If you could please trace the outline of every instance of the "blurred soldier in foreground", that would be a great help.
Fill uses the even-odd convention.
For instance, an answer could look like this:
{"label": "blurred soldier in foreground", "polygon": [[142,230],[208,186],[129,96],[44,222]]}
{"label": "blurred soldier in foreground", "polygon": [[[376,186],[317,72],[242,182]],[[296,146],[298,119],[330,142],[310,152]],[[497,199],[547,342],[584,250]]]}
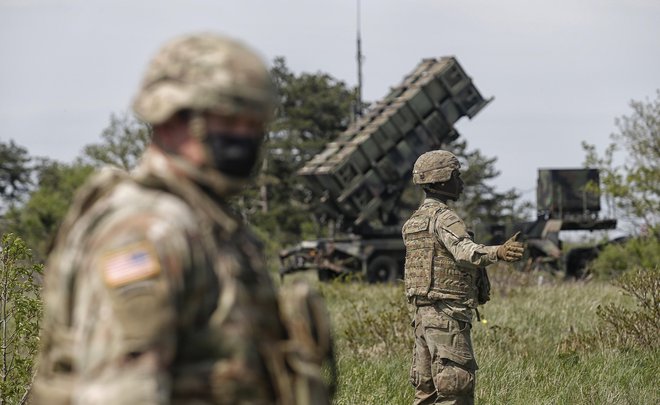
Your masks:
{"label": "blurred soldier in foreground", "polygon": [[116,170],[104,170],[91,179],[78,194],[61,227],[47,265],[44,296],[45,308],[37,377],[30,397],[34,404],[329,404],[328,393],[321,377],[321,362],[331,357],[331,345],[325,309],[319,297],[297,284],[280,301],[265,266],[260,244],[227,207],[227,199],[246,184],[258,158],[265,129],[274,107],[275,96],[266,66],[252,50],[234,40],[208,33],[177,38],[163,47],[150,64],[133,106],[138,116],[153,127],[153,141],[135,172],[130,175]]}
{"label": "blurred soldier in foreground", "polygon": [[463,182],[460,177],[460,164],[454,155],[446,151],[436,150],[420,155],[413,168],[413,182],[422,186],[426,194],[424,201],[403,226],[402,232],[406,250],[405,273],[405,285],[407,298],[415,307],[414,325],[415,343],[410,378],[416,390],[414,404],[474,404],[475,373],[477,368],[470,335],[472,312],[480,301],[487,299],[488,291],[481,291],[478,287],[488,283],[478,280],[483,270],[478,268],[501,260],[512,262],[520,259],[524,251],[522,243],[516,242],[517,234],[502,245],[496,246],[486,246],[475,243],[467,232],[464,222],[446,204],[448,200],[457,200],[463,189]]}

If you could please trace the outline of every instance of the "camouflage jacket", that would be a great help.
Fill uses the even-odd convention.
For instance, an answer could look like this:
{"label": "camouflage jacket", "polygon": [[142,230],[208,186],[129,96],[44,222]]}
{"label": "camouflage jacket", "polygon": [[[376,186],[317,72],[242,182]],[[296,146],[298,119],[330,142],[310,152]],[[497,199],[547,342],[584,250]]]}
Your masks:
{"label": "camouflage jacket", "polygon": [[191,179],[190,173],[157,151],[151,149],[132,178],[108,171],[94,178],[78,196],[63,225],[46,267],[44,294],[45,308],[37,377],[31,395],[31,403],[122,404],[136,403],[255,404],[275,404],[278,388],[273,376],[285,366],[276,349],[286,333],[279,317],[276,292],[266,271],[260,245],[247,229],[220,203]]}

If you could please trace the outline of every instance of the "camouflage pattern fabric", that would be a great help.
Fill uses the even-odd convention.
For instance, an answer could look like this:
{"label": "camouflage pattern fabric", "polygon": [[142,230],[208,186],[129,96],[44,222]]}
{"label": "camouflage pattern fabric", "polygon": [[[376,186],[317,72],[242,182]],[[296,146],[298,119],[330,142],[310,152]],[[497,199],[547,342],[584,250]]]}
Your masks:
{"label": "camouflage pattern fabric", "polygon": [[435,305],[418,306],[415,311],[414,326],[415,342],[413,354],[413,362],[410,374],[410,380],[415,389],[414,405],[443,404],[468,405],[474,403],[475,372],[478,368],[474,356],[470,334],[471,323],[453,319]]}
{"label": "camouflage pattern fabric", "polygon": [[[44,291],[45,309],[37,376],[31,396],[33,404],[128,404],[132,403],[241,404],[290,404],[296,401],[286,397],[288,368],[283,345],[290,345],[279,312],[278,298],[270,277],[265,270],[261,246],[251,234],[222,204],[212,189],[203,191],[198,182],[199,174],[152,149],[145,156],[133,179],[117,174],[103,174],[92,180],[79,196],[66,220],[47,265]],[[321,392],[313,403],[328,403],[327,393]]]}
{"label": "camouflage pattern fabric", "polygon": [[444,182],[449,180],[454,170],[459,170],[461,166],[455,155],[450,152],[442,150],[434,150],[422,154],[416,161],[413,168],[413,184],[426,184]]}
{"label": "camouflage pattern fabric", "polygon": [[210,111],[226,115],[240,114],[253,116],[264,121],[271,117],[275,103],[275,91],[266,66],[261,57],[240,41],[226,37],[208,33],[204,34],[188,35],[173,40],[166,44],[151,61],[143,79],[140,90],[133,102],[133,109],[142,120],[153,125],[161,123],[178,111],[185,109],[196,111]]}
{"label": "camouflage pattern fabric", "polygon": [[[462,220],[443,202],[434,198],[426,198],[420,207],[404,225],[402,231],[406,248],[406,286],[412,282],[408,280],[409,269],[417,269],[409,273],[414,276],[421,268],[431,272],[423,278],[418,277],[411,283],[417,283],[420,279],[429,280],[430,284],[426,294],[412,294],[408,300],[416,307],[414,320],[415,346],[411,371],[411,382],[416,388],[415,404],[472,404],[474,395],[474,377],[477,366],[472,349],[470,330],[473,309],[476,305],[477,293],[476,277],[478,268],[497,261],[497,246],[485,246],[474,242],[468,233]],[[462,294],[447,294],[443,286],[438,287],[438,280],[454,272],[463,272],[455,277],[455,281],[462,281],[465,287]],[[433,243],[422,243],[419,247],[415,242],[426,231]],[[426,230],[413,224],[428,222]],[[418,264],[417,260],[428,260],[430,265]],[[408,254],[412,247],[420,252],[414,254]]]}

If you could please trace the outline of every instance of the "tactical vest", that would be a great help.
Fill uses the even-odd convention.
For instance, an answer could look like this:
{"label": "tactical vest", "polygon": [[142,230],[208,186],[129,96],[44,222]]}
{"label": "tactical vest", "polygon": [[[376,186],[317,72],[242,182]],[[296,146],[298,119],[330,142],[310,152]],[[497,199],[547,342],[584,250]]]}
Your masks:
{"label": "tactical vest", "polygon": [[405,282],[406,294],[409,300],[429,304],[441,300],[453,300],[461,303],[469,307],[476,308],[477,302],[476,270],[465,267],[459,266],[452,255],[434,234],[433,228],[437,217],[449,208],[440,202],[430,202],[422,205],[403,226],[402,231],[406,251],[405,266]]}
{"label": "tactical vest", "polygon": [[[43,347],[49,355],[40,359],[40,375],[31,394],[37,403],[68,404],[77,371],[73,362],[72,308],[66,298],[73,296],[79,259],[66,259],[61,255],[80,255],[79,249],[70,249],[71,244],[82,244],[97,221],[86,221],[90,226],[74,226],[95,204],[104,204],[102,199],[121,183],[126,182],[176,195],[194,207],[202,232],[202,250],[225,261],[220,265],[207,266],[208,272],[196,271],[194,285],[183,298],[186,311],[181,317],[187,319],[178,329],[177,353],[172,369],[172,403],[187,403],[191,398],[205,399],[210,403],[238,403],[240,392],[265,392],[259,403],[286,404],[329,403],[329,398],[321,370],[322,363],[329,362],[333,370],[333,358],[329,321],[319,297],[308,290],[297,288],[287,294],[278,296],[267,273],[256,269],[262,267],[258,246],[245,230],[225,211],[195,198],[195,194],[185,189],[185,182],[168,181],[157,177],[140,179],[132,178],[120,171],[106,171],[92,178],[77,197],[60,230],[51,259],[56,266],[58,262],[73,263],[69,268],[60,268],[54,281],[57,288],[50,288],[49,315],[44,320]],[[222,338],[224,330],[246,329],[235,323],[246,316],[253,320],[249,328],[253,335],[241,342]],[[232,363],[234,353],[243,357],[241,345],[256,344],[246,363]],[[258,380],[250,382],[237,378],[236,366],[242,366]],[[256,384],[266,382],[266,391]],[[226,379],[219,370],[228,370]],[[270,316],[279,307],[282,311]],[[252,327],[261,324],[259,331]],[[254,362],[258,356],[263,360]]]}

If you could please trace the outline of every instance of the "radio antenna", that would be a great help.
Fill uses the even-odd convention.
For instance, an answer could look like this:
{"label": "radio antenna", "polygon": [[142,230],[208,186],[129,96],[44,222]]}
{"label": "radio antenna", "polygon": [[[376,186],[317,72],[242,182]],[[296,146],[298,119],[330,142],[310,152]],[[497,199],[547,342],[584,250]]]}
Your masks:
{"label": "radio antenna", "polygon": [[361,50],[361,15],[360,11],[361,7],[361,1],[357,0],[357,67],[358,79],[356,103],[357,103],[355,110],[357,116],[362,116],[362,66],[363,56]]}

